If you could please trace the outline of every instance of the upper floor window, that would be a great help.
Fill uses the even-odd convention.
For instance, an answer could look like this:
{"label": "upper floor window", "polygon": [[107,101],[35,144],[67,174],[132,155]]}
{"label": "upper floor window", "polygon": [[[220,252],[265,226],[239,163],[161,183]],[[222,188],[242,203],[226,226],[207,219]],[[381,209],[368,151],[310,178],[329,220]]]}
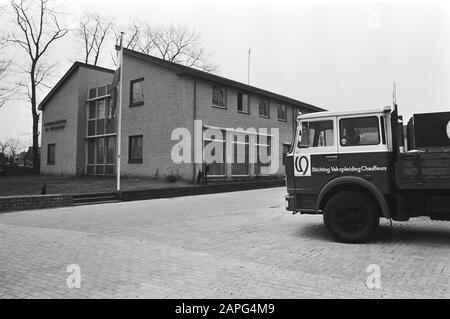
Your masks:
{"label": "upper floor window", "polygon": [[55,144],[48,144],[47,149],[47,164],[50,165],[54,165],[55,163]]}
{"label": "upper floor window", "polygon": [[300,131],[299,142],[298,147],[302,148],[307,147],[325,147],[334,145],[334,137],[333,120],[324,120],[322,121],[302,122],[302,127]]}
{"label": "upper floor window", "polygon": [[110,105],[110,98],[101,98],[101,99],[89,101],[87,107],[88,107],[87,132],[87,136],[92,136],[115,133],[116,118],[112,113]]}
{"label": "upper floor window", "polygon": [[259,104],[259,116],[269,118],[270,116],[270,110],[269,99],[264,97],[260,97]]}
{"label": "upper floor window", "polygon": [[241,92],[239,92],[237,96],[237,110],[240,112],[249,114],[249,110],[250,98],[248,94]]}
{"label": "upper floor window", "polygon": [[144,103],[144,90],[143,86],[144,82],[144,78],[134,80],[130,81],[130,106],[136,106],[143,105]]}
{"label": "upper floor window", "polygon": [[138,135],[134,136],[129,136],[129,145],[128,162],[131,163],[142,163],[143,159],[143,135]]}
{"label": "upper floor window", "polygon": [[278,120],[283,121],[287,121],[286,105],[279,103],[278,106],[278,110],[277,112],[278,116]]}
{"label": "upper floor window", "polygon": [[342,119],[339,121],[340,131],[340,142],[341,146],[347,146],[370,145],[376,145],[380,144],[380,138],[378,117],[374,116],[369,117],[362,117]]}
{"label": "upper floor window", "polygon": [[110,85],[107,85],[103,86],[94,88],[90,88],[88,91],[88,100],[96,99],[101,98],[108,96],[109,96]]}
{"label": "upper floor window", "polygon": [[214,85],[212,89],[212,106],[222,108],[226,108],[226,89],[222,87]]}

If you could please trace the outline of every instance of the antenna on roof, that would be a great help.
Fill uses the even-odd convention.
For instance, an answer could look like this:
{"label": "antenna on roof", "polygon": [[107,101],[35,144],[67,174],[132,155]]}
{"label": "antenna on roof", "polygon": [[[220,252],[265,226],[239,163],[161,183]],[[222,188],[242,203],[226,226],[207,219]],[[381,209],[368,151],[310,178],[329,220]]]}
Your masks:
{"label": "antenna on roof", "polygon": [[249,46],[248,55],[248,86],[250,83],[250,61],[251,53],[251,49]]}

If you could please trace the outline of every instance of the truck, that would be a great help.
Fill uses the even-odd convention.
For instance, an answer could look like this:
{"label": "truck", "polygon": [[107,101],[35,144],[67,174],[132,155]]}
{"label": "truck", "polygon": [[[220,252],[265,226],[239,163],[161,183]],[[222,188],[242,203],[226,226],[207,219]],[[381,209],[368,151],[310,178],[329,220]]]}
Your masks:
{"label": "truck", "polygon": [[[285,158],[285,169],[287,194],[285,198],[287,211],[302,214],[321,214],[326,228],[336,241],[348,243],[358,243],[369,242],[377,232],[381,218],[403,222],[419,216],[427,216],[433,220],[450,220],[450,113],[415,116],[404,126],[396,105],[381,108],[339,112],[328,111],[304,114],[299,114],[291,147]],[[411,140],[420,135],[420,144]],[[426,136],[439,136],[437,143],[432,143],[435,139]]]}

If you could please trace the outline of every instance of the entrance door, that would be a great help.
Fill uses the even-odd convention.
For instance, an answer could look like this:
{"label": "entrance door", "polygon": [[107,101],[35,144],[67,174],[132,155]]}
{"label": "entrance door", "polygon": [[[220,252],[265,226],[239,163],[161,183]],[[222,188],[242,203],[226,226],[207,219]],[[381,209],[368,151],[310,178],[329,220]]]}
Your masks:
{"label": "entrance door", "polygon": [[311,118],[302,120],[297,135],[294,156],[294,180],[296,192],[304,194],[318,194],[322,186],[332,179],[338,176],[338,153],[336,127],[336,117],[327,117],[318,119]]}

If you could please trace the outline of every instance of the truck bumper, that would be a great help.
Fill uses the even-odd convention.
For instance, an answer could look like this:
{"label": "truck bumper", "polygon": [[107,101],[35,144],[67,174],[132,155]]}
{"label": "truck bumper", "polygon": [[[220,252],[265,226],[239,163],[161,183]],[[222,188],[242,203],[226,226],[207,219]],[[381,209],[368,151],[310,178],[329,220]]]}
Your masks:
{"label": "truck bumper", "polygon": [[286,210],[289,211],[297,211],[295,199],[295,196],[293,195],[287,195],[285,196],[286,206]]}

